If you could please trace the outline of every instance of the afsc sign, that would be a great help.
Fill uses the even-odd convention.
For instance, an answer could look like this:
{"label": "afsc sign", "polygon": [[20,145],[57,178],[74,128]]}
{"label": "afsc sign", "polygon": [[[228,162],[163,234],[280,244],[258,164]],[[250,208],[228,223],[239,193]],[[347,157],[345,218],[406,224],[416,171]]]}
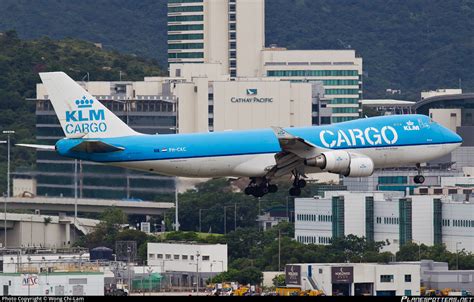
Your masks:
{"label": "afsc sign", "polygon": [[102,109],[93,109],[94,99],[89,100],[84,96],[79,100],[75,100],[76,110],[66,111],[65,120],[66,118],[65,132],[68,134],[86,133],[90,133],[105,132],[107,129],[107,125],[105,122],[105,111]]}
{"label": "afsc sign", "polygon": [[22,287],[35,287],[39,285],[39,280],[38,275],[34,274],[24,274],[20,277],[22,277]]}
{"label": "afsc sign", "polygon": [[246,91],[247,97],[231,97],[231,102],[234,103],[273,103],[273,98],[267,97],[257,97],[259,91],[255,88],[247,88]]}

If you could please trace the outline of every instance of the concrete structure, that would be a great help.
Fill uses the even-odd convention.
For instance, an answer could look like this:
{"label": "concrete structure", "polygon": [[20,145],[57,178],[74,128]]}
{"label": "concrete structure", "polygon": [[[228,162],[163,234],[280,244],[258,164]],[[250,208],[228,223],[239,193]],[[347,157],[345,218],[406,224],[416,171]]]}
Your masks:
{"label": "concrete structure", "polygon": [[370,109],[377,112],[380,115],[409,114],[414,113],[412,108],[415,102],[411,101],[400,100],[390,99],[362,99],[361,102],[362,111],[365,115],[365,110]]}
{"label": "concrete structure", "polygon": [[260,59],[260,52],[265,44],[264,13],[264,0],[239,1],[233,0],[223,0],[219,1],[209,0],[196,0],[190,1],[168,0],[168,63],[221,63],[222,71],[229,74],[233,77],[254,77],[259,76]]}
{"label": "concrete structure", "polygon": [[18,178],[20,177],[16,177],[14,178],[13,179],[13,195],[11,196],[18,197],[33,197],[37,194],[36,190],[37,186],[36,179],[30,177]]}
{"label": "concrete structure", "polygon": [[333,238],[345,236],[350,234],[376,241],[384,241],[388,240],[390,244],[384,247],[383,251],[397,252],[400,246],[412,242],[429,246],[444,243],[450,252],[457,252],[463,249],[468,252],[474,252],[474,203],[453,201],[452,197],[440,195],[413,195],[402,197],[395,192],[364,192],[336,191],[326,192],[325,198],[295,198],[295,239],[300,242],[308,244],[329,244]]}
{"label": "concrete structure", "polygon": [[57,271],[69,264],[84,264],[84,268],[86,268],[90,258],[89,252],[85,250],[54,248],[34,248],[33,247],[26,249],[12,249],[2,250],[0,255],[1,269],[1,273],[17,273],[25,271],[38,272],[48,272]]}
{"label": "concrete structure", "polygon": [[265,287],[274,287],[273,280],[276,276],[280,275],[284,275],[284,272],[272,271],[264,271],[263,273],[262,271],[263,277],[262,286]]}
{"label": "concrete structure", "polygon": [[175,83],[173,90],[178,102],[179,132],[184,133],[234,130],[262,128],[273,126],[292,127],[312,125],[312,113],[311,109],[318,96],[313,93],[313,85],[309,83],[301,83],[281,82],[266,78],[250,79],[230,81],[226,75],[209,74],[214,70],[216,64],[201,64],[199,69],[190,64],[172,64],[170,73],[175,74],[185,74],[184,81]]}
{"label": "concrete structure", "polygon": [[[7,248],[37,247],[48,248],[61,248],[70,247],[81,234],[84,235],[92,231],[100,221],[91,219],[79,218],[74,222],[74,217],[60,216],[51,216],[32,214],[25,214],[7,213],[6,217],[7,239]],[[0,242],[3,246],[4,240],[5,218],[4,214],[0,214],[0,225]]]}
{"label": "concrete structure", "polygon": [[181,73],[172,72],[174,63],[183,63],[215,64],[220,73],[238,80],[268,77],[281,81],[302,82],[321,82],[324,86],[324,94],[328,100],[327,107],[331,112],[330,116],[326,113],[313,110],[313,117],[324,116],[317,124],[326,124],[354,119],[360,116],[359,100],[362,96],[362,59],[356,55],[354,50],[291,50],[273,45],[265,48],[265,0],[224,0],[220,1],[204,0],[183,1],[179,0],[168,0],[168,61],[170,65],[170,75],[180,77]]}
{"label": "concrete structure", "polygon": [[103,273],[97,272],[76,272],[65,275],[65,273],[20,273],[10,274],[0,273],[0,284],[3,289],[3,296],[79,296],[104,296],[104,278]]}
{"label": "concrete structure", "polygon": [[439,96],[454,95],[459,94],[463,94],[462,89],[435,89],[437,90],[427,91],[422,91],[421,94],[421,100],[422,100],[433,97]]}
{"label": "concrete structure", "polygon": [[29,254],[24,250],[2,250],[0,257],[1,268],[0,277],[0,285],[3,289],[2,296],[86,296],[91,295],[100,296],[104,296],[104,273],[100,272],[98,264],[89,262],[89,253],[85,251],[67,252],[62,252],[58,250],[54,252],[51,250],[34,250],[35,254]]}
{"label": "concrete structure", "polygon": [[420,279],[421,285],[426,290],[437,290],[450,289],[456,292],[468,291],[472,293],[474,290],[474,271],[470,270],[449,270],[448,263],[446,262],[438,262],[431,260],[420,260],[422,261],[399,262],[393,262],[390,264],[408,264],[419,265],[420,269],[421,277]]}
{"label": "concrete structure", "polygon": [[302,264],[288,264],[285,269],[286,279],[286,285],[289,287],[298,287],[304,290],[318,289],[323,291],[325,295],[338,296],[360,296],[364,295],[373,296],[394,296],[413,295],[415,296],[420,294],[420,266],[415,264],[386,264],[364,263],[343,263],[339,264],[315,263],[306,263]]}
{"label": "concrete structure", "polygon": [[191,288],[196,285],[196,280],[199,280],[199,287],[205,286],[205,281],[222,272],[227,271],[228,263],[227,244],[199,244],[177,243],[147,243],[147,265],[157,268],[159,267],[159,272],[168,277],[172,286],[187,287]]}
{"label": "concrete structure", "polygon": [[[77,199],[78,213],[102,213],[107,209],[114,207],[121,209],[125,214],[157,216],[174,207],[174,203],[155,202],[135,201],[114,200],[100,199],[93,199],[83,198],[81,199]],[[8,210],[29,210],[33,209],[41,212],[52,213],[64,212],[73,213],[76,200],[73,198],[57,198],[47,197],[25,198],[15,197],[8,200]]]}
{"label": "concrete structure", "polygon": [[331,100],[327,107],[332,108],[332,122],[335,123],[359,118],[361,109],[359,103],[362,96],[362,58],[357,57],[354,50],[289,50],[274,47],[262,50],[262,65],[263,75],[281,80],[300,81],[305,82],[322,81],[325,89],[324,93],[325,97]]}
{"label": "concrete structure", "polygon": [[[150,134],[163,134],[176,132],[176,112],[175,103],[170,92],[170,80],[160,79],[146,80],[138,82],[125,81],[109,82],[78,82],[83,86],[109,109],[122,119],[133,129],[140,132]],[[153,200],[161,194],[174,193],[174,178],[133,171],[115,167],[105,167],[97,163],[78,161],[77,170],[77,196],[88,198],[107,198],[111,199],[136,198],[147,200]],[[62,157],[51,151],[37,150],[37,172],[33,174],[37,181],[37,196],[56,196],[71,197],[75,196],[74,176],[76,167],[73,160]],[[37,130],[36,137],[39,144],[53,145],[64,136],[43,84],[37,84],[36,93],[36,98],[31,100],[36,102]],[[16,172],[14,177],[31,176],[31,173]]]}
{"label": "concrete structure", "polygon": [[423,174],[425,177],[425,182],[422,184],[417,184],[414,182],[414,178],[418,173],[415,167],[377,170],[369,177],[351,178],[346,177],[342,179],[343,184],[351,191],[396,191],[404,193],[408,192],[413,195],[414,190],[419,187],[436,186],[440,186],[442,178],[459,177],[464,175],[462,171],[453,169],[451,167],[453,163],[442,163],[438,165],[432,165],[423,167]]}
{"label": "concrete structure", "polygon": [[259,225],[259,229],[261,229],[264,231],[268,230],[277,225],[281,222],[287,222],[289,221],[289,217],[284,217],[272,216],[270,215],[272,214],[267,212],[262,215],[257,216],[257,221]]}

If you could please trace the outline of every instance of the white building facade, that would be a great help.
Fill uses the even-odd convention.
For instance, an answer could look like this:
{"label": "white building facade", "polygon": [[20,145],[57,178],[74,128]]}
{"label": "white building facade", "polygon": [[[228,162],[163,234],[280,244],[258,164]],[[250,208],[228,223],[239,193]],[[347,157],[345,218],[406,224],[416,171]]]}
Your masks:
{"label": "white building facade", "polygon": [[0,283],[3,289],[3,296],[79,296],[104,296],[104,274],[99,272],[95,273],[91,272],[77,272],[65,274],[63,273],[44,273],[38,274],[20,273],[8,274],[4,273],[0,274]]}
{"label": "white building facade", "polygon": [[365,192],[335,191],[326,193],[325,198],[318,199],[312,198],[296,198],[295,203],[295,239],[300,242],[308,244],[329,244],[333,238],[345,236],[350,234],[376,241],[384,241],[388,240],[390,244],[384,247],[383,251],[397,252],[401,245],[412,242],[426,245],[445,244],[448,250],[452,252],[464,250],[468,252],[474,252],[474,202],[453,201],[451,197],[440,195],[412,195],[404,197],[395,192]]}
{"label": "white building facade", "polygon": [[155,267],[162,267],[161,272],[166,272],[170,271],[175,272],[189,272],[212,273],[219,273],[227,271],[228,262],[227,257],[227,244],[198,244],[164,243],[147,243],[147,249],[148,253],[147,255],[148,265]]}
{"label": "white building facade", "polygon": [[[168,60],[171,76],[177,76],[173,71],[173,65],[177,63],[196,64],[216,64],[220,72],[227,75],[232,79],[271,78],[280,81],[303,82],[321,82],[324,87],[324,95],[329,101],[326,107],[331,110],[332,116],[325,116],[319,123],[327,124],[355,119],[360,116],[360,101],[362,97],[362,58],[358,57],[354,50],[289,50],[277,46],[265,47],[265,0],[168,0]],[[318,112],[312,111],[314,117],[318,117]],[[311,111],[310,106],[304,110]]]}
{"label": "white building facade", "polygon": [[289,287],[298,287],[304,290],[311,290],[315,289],[320,290],[326,295],[335,296],[387,296],[420,295],[420,266],[415,264],[386,264],[364,263],[344,263],[338,264],[316,263],[306,263],[304,264],[288,264],[285,269],[286,285]]}

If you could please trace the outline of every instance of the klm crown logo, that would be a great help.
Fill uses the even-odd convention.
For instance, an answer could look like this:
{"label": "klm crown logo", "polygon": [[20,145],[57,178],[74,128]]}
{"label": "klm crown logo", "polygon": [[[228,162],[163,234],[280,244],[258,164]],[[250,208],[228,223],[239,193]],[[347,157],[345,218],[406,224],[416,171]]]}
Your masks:
{"label": "klm crown logo", "polygon": [[84,95],[79,101],[79,99],[75,100],[75,103],[78,108],[92,108],[94,101],[93,99],[88,100]]}
{"label": "klm crown logo", "polygon": [[405,126],[403,126],[404,130],[407,131],[419,131],[420,129],[420,127],[419,126],[414,124],[415,123],[411,121],[407,121]]}

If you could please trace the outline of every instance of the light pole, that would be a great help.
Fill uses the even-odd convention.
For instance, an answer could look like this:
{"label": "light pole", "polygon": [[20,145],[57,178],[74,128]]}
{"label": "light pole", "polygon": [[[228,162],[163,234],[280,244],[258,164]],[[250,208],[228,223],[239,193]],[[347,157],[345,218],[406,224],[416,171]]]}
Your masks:
{"label": "light pole", "polygon": [[3,193],[4,201],[4,249],[8,248],[7,247],[7,197],[6,193]]}
{"label": "light pole", "polygon": [[235,205],[230,205],[224,206],[224,234],[226,234],[226,208],[229,207],[234,207],[234,232],[236,229],[236,203],[233,204]]}
{"label": "light pole", "polygon": [[[74,202],[75,200],[74,209],[74,228],[78,229],[77,228],[77,200],[78,196],[77,187],[78,177],[77,179],[78,166],[77,168],[78,160],[76,159],[74,159]],[[73,241],[76,241],[76,235],[74,229],[73,232]]]}
{"label": "light pole", "polygon": [[458,248],[458,244],[461,244],[461,242],[456,242],[456,270],[459,270],[459,257]]}
{"label": "light pole", "polygon": [[196,256],[196,295],[199,295],[199,258],[200,254],[199,251],[197,251]]}
{"label": "light pole", "polygon": [[179,227],[178,210],[178,179],[179,178],[175,177],[175,197],[175,231],[179,231]]}
{"label": "light pole", "polygon": [[11,130],[6,130],[2,131],[3,134],[7,134],[7,198],[9,198],[11,196],[10,191],[10,135],[15,134],[15,131]]}
{"label": "light pole", "polygon": [[[278,228],[278,271],[281,271],[281,230],[282,229]],[[285,234],[289,234],[286,232],[282,233]]]}
{"label": "light pole", "polygon": [[205,209],[199,209],[199,232],[201,232],[201,215],[202,211],[209,210],[211,209],[209,208]]}
{"label": "light pole", "polygon": [[291,222],[291,217],[288,215],[290,214],[289,209],[289,200],[291,197],[292,196],[287,196],[286,199],[287,203],[286,204],[286,216],[288,220],[288,222]]}

